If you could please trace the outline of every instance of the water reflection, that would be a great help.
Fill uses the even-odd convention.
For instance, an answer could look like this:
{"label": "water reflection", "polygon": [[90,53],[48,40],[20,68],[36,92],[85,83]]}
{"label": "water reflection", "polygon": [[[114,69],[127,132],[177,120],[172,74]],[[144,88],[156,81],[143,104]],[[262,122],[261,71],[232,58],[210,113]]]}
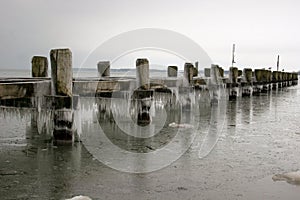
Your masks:
{"label": "water reflection", "polygon": [[246,98],[242,100],[241,99],[239,106],[241,110],[241,123],[244,124],[250,124],[252,123],[253,115],[253,108],[252,103],[253,99],[251,98]]}
{"label": "water reflection", "polygon": [[[16,171],[16,176],[11,177],[14,182],[12,183],[26,183],[22,186],[19,184],[18,187],[6,191],[2,194],[2,198],[7,199],[22,199],[31,197],[41,199],[63,199],[73,194],[72,187],[73,182],[72,178],[74,173],[81,170],[81,166],[82,162],[81,157],[81,144],[79,143],[72,146],[62,146],[58,147],[53,145],[50,139],[48,141],[49,135],[45,132],[39,134],[38,127],[38,115],[37,111],[33,109],[7,108],[0,107],[0,114],[1,134],[0,139],[0,159],[1,157],[0,171]],[[30,192],[25,188],[30,187]],[[21,191],[20,187],[25,187]],[[11,180],[8,176],[8,182]]]}
{"label": "water reflection", "polygon": [[[144,126],[137,126],[137,117],[142,109],[139,109],[139,103],[130,99],[122,98],[96,98],[93,102],[98,123],[90,123],[90,120],[83,120],[83,135],[82,140],[86,147],[97,159],[111,167],[122,171],[137,172],[148,172],[162,168],[177,160],[191,145],[197,133],[195,131],[199,124],[195,116],[199,116],[198,104],[196,104],[194,91],[189,91],[183,94],[182,91],[177,91],[179,95],[175,95],[176,91],[173,93],[166,93],[154,92],[153,99],[149,102],[151,106],[150,110],[151,124]],[[85,119],[91,119],[90,116]],[[124,96],[130,97],[129,94]],[[85,98],[80,101],[85,101]]]}
{"label": "water reflection", "polygon": [[82,156],[81,148],[81,144],[79,143],[73,145],[61,146],[57,147],[48,140],[49,136],[47,133],[39,133],[35,125],[35,123],[33,120],[33,125],[27,127],[26,132],[27,140],[27,144],[23,151],[27,157],[35,158],[36,162],[31,163],[31,168],[35,169],[29,173],[34,177],[35,182],[32,184],[36,185],[36,186],[33,192],[40,195],[42,194],[43,198],[54,199],[63,199],[72,194],[72,181],[73,173],[81,170],[81,154]]}
{"label": "water reflection", "polygon": [[227,123],[229,127],[235,127],[237,123],[237,107],[238,105],[237,101],[229,101],[227,105],[228,108],[227,113],[228,111],[227,116]]}

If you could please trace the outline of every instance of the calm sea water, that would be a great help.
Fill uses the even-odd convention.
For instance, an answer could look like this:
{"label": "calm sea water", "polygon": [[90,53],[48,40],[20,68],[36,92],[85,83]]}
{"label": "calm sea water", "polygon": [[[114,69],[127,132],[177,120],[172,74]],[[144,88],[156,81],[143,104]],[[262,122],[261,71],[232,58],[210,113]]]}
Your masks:
{"label": "calm sea water", "polygon": [[0,69],[0,77],[5,77],[3,78],[10,77],[31,77],[31,72],[30,70],[26,70],[12,69]]}

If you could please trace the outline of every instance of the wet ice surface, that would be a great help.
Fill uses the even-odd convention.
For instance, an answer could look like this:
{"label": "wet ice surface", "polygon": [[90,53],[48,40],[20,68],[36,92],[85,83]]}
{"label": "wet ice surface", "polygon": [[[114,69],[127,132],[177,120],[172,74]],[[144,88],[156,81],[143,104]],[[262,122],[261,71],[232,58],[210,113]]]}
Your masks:
{"label": "wet ice surface", "polygon": [[46,139],[36,134],[37,128],[31,127],[31,110],[1,109],[0,114],[0,193],[2,199],[65,199],[80,195],[88,196],[94,199],[299,199],[300,187],[283,181],[273,181],[272,177],[276,174],[282,174],[299,171],[300,139],[300,129],[299,125],[300,111],[300,106],[299,86],[255,97],[243,98],[232,102],[228,102],[225,123],[218,142],[212,152],[203,159],[199,159],[199,147],[204,137],[200,137],[182,157],[168,166],[158,171],[144,174],[135,174],[119,172],[106,166],[93,157],[82,144],[77,143],[73,146],[54,146]]}

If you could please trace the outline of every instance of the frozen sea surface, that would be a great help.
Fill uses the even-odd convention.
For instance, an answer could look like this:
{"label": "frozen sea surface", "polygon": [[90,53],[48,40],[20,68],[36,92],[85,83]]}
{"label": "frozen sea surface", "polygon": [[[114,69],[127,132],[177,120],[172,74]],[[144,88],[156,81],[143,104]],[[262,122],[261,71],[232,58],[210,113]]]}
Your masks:
{"label": "frozen sea surface", "polygon": [[[91,155],[82,143],[77,143],[72,146],[53,146],[48,140],[37,134],[37,128],[33,125],[32,118],[34,111],[28,109],[0,108],[0,189],[1,199],[65,199],[80,195],[88,196],[94,199],[220,199],[299,199],[300,187],[283,181],[272,181],[273,175],[296,171],[300,170],[300,127],[299,123],[300,115],[300,87],[296,86],[248,98],[241,98],[236,101],[227,102],[226,118],[218,142],[212,152],[203,158],[199,159],[199,146],[197,142],[180,158],[163,169],[149,173],[136,174],[121,172],[110,168],[100,162]],[[172,137],[171,128],[166,130],[166,134]],[[87,130],[83,127],[83,132]]]}

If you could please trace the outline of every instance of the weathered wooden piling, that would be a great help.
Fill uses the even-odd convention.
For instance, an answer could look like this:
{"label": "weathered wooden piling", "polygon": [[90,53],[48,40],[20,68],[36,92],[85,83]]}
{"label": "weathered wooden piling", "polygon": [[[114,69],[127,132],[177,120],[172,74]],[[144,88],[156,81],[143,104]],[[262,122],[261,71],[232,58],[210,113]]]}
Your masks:
{"label": "weathered wooden piling", "polygon": [[288,78],[289,80],[289,76],[288,72],[283,73],[285,74],[285,87],[288,87],[289,86],[289,82]]}
{"label": "weathered wooden piling", "polygon": [[110,75],[110,62],[108,61],[99,61],[97,64],[98,71],[98,75],[101,77],[109,77]]}
{"label": "weathered wooden piling", "polygon": [[31,64],[32,62],[32,77],[48,77],[48,61],[47,57],[39,56],[34,56],[32,59]]}
{"label": "weathered wooden piling", "polygon": [[259,95],[261,93],[263,86],[263,76],[262,78],[263,70],[261,69],[255,69],[254,72],[254,81],[255,79],[253,89],[253,95]]}
{"label": "weathered wooden piling", "polygon": [[168,71],[167,69],[168,75],[168,77],[177,77],[178,73],[178,67],[176,66],[168,66]]}
{"label": "weathered wooden piling", "polygon": [[141,126],[145,126],[150,124],[151,122],[150,109],[153,98],[153,95],[154,91],[152,90],[148,90],[139,89],[135,90],[131,99],[134,103],[132,104],[135,105],[137,110],[137,124]]}
{"label": "weathered wooden piling", "polygon": [[244,68],[243,73],[243,78],[244,82],[251,83],[252,83],[252,73],[253,75],[252,70],[251,68]]}
{"label": "weathered wooden piling", "polygon": [[243,71],[242,70],[238,70],[238,77],[241,77],[243,75]]}
{"label": "weathered wooden piling", "polygon": [[211,74],[210,70],[212,69],[208,68],[204,68],[204,76],[206,77],[210,77],[210,72]]}
{"label": "weathered wooden piling", "polygon": [[291,72],[291,86],[295,85],[294,84],[294,72]]}
{"label": "weathered wooden piling", "polygon": [[229,98],[230,100],[235,99],[237,98],[238,94],[238,90],[239,86],[238,81],[239,72],[238,68],[234,67],[230,67],[229,70],[229,79],[227,85]]}
{"label": "weathered wooden piling", "polygon": [[193,78],[194,74],[194,67],[192,63],[185,63],[184,66],[184,79],[186,83],[185,84],[186,87],[187,85],[192,83]]}
{"label": "weathered wooden piling", "polygon": [[273,71],[269,70],[267,72],[267,78],[268,90],[272,90],[272,72]]}
{"label": "weathered wooden piling", "polygon": [[229,82],[232,83],[237,83],[238,77],[239,75],[238,70],[239,72],[238,68],[234,67],[230,67],[229,70]]}
{"label": "weathered wooden piling", "polygon": [[261,72],[261,78],[262,88],[261,92],[264,93],[268,92],[269,90],[269,84],[268,84],[269,82],[268,77],[269,79],[269,74],[268,70],[262,69]]}
{"label": "weathered wooden piling", "polygon": [[272,74],[272,89],[277,89],[278,88],[279,76],[279,72],[277,71],[273,71]]}
{"label": "weathered wooden piling", "polygon": [[223,68],[218,66],[219,72],[219,76],[223,78],[224,76],[224,69]]}
{"label": "weathered wooden piling", "polygon": [[72,54],[70,50],[68,49],[55,49],[50,51],[51,69],[51,73],[54,89],[54,95],[68,96],[71,97],[72,95],[72,82],[73,78],[72,71]]}
{"label": "weathered wooden piling", "polygon": [[278,71],[278,79],[277,86],[278,88],[282,88],[282,84],[283,78],[282,80],[283,76],[282,78],[282,72],[280,71]]}
{"label": "weathered wooden piling", "polygon": [[150,124],[151,120],[150,114],[149,112],[151,104],[153,94],[153,90],[150,90],[149,66],[149,61],[145,58],[140,58],[136,60],[136,78],[137,88],[134,92],[132,100],[133,101],[137,102],[136,104],[138,112],[137,120],[137,124],[141,126],[145,126],[149,124]]}
{"label": "weathered wooden piling", "polygon": [[290,73],[289,72],[285,72],[287,73],[286,76],[286,81],[287,79],[286,83],[287,81],[287,87],[290,86]]}
{"label": "weathered wooden piling", "polygon": [[194,72],[193,73],[193,77],[197,77],[198,75],[198,66],[199,62],[197,62],[199,61],[195,62],[195,67],[193,68]]}
{"label": "weathered wooden piling", "polygon": [[211,66],[210,73],[210,84],[209,82],[211,93],[211,102],[214,103],[218,103],[220,99],[221,96],[220,91],[220,85],[219,81],[220,77],[219,72],[219,66],[217,65],[212,64]]}
{"label": "weathered wooden piling", "polygon": [[149,61],[145,58],[140,58],[136,60],[136,81],[138,89],[139,87],[143,89],[149,89],[150,87],[149,69]]}
{"label": "weathered wooden piling", "polygon": [[294,72],[292,76],[293,77],[292,80],[292,85],[297,85],[298,83],[298,73]]}
{"label": "weathered wooden piling", "polygon": [[292,78],[291,85],[294,86],[295,84],[294,85],[295,75],[294,77],[295,73],[293,71],[292,73]]}
{"label": "weathered wooden piling", "polygon": [[53,137],[55,141],[64,142],[72,142],[74,139],[74,131],[73,126],[74,122],[73,103],[73,98],[68,96],[48,96],[50,97],[45,97],[47,102],[51,102],[51,109],[53,109],[54,113],[53,117],[54,123]]}
{"label": "weathered wooden piling", "polygon": [[293,73],[291,72],[289,72],[289,86],[290,86],[294,85],[292,84],[293,78]]}
{"label": "weathered wooden piling", "polygon": [[252,73],[253,75],[252,70],[251,68],[244,68],[243,70],[243,74],[241,83],[242,89],[242,96],[251,96],[252,94],[253,88]]}
{"label": "weathered wooden piling", "polygon": [[52,82],[54,87],[52,99],[54,107],[54,125],[53,136],[55,141],[69,142],[74,140],[73,120],[74,116],[73,109],[73,104],[72,83],[73,79],[72,74],[72,52],[68,49],[54,49],[50,51],[50,53]]}
{"label": "weathered wooden piling", "polygon": [[288,74],[288,86],[292,86],[293,75],[290,71]]}
{"label": "weathered wooden piling", "polygon": [[289,72],[286,72],[286,87],[290,86],[289,85]]}
{"label": "weathered wooden piling", "polygon": [[287,76],[286,72],[282,72],[282,87],[286,87],[287,85],[286,80],[287,82]]}
{"label": "weathered wooden piling", "polygon": [[213,84],[218,84],[219,74],[218,65],[216,65],[212,64],[210,69],[209,72],[210,70],[210,75],[211,79],[210,79]]}

